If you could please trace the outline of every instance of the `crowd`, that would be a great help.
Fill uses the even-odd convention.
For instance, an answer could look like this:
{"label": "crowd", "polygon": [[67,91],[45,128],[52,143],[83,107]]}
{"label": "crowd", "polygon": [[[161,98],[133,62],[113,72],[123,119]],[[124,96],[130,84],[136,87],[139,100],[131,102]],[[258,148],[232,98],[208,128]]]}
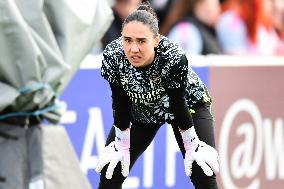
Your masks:
{"label": "crowd", "polygon": [[[242,55],[268,55],[279,56],[284,55],[284,0],[150,0],[151,6],[154,8],[159,20],[160,33],[179,44],[187,53],[194,54],[219,54]],[[111,26],[105,35],[102,40],[102,50],[111,41],[115,39],[121,35],[121,25],[126,16],[136,9],[141,0],[114,0],[112,7],[115,18]]]}

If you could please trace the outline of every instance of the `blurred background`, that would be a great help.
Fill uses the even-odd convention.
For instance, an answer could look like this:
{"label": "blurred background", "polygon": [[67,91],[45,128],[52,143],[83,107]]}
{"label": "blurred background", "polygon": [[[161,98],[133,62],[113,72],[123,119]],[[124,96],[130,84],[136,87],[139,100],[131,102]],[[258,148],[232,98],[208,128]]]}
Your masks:
{"label": "blurred background", "polygon": [[[220,189],[282,189],[284,185],[284,51],[284,0],[150,0],[151,5],[157,13],[160,23],[160,33],[181,45],[186,52],[190,65],[197,72],[208,87],[213,100],[213,112],[215,120],[216,145],[220,156],[220,172],[217,176]],[[82,172],[86,177],[91,188],[98,188],[99,176],[94,170],[98,160],[98,155],[102,150],[113,121],[109,85],[100,75],[100,69],[103,49],[111,41],[120,36],[122,22],[130,12],[136,9],[141,0],[107,0],[107,5],[111,11],[104,23],[105,28],[97,38],[79,63],[76,70],[67,76],[68,82],[61,90],[60,100],[66,104],[67,108],[60,119],[60,123],[66,131]],[[182,158],[170,127],[164,125],[160,130],[155,139],[144,154],[137,162],[124,183],[123,188],[127,189],[158,189],[171,188],[175,189],[190,188],[194,189],[189,179],[185,176]],[[99,14],[93,19],[98,20],[105,18],[105,14]],[[96,33],[97,22],[92,32]],[[77,41],[73,47],[81,43]],[[83,12],[85,7],[80,7]]]}
{"label": "blurred background", "polygon": [[[215,118],[216,141],[220,157],[221,171],[218,177],[219,188],[230,189],[248,188],[253,189],[282,188],[284,183],[284,165],[281,160],[284,156],[284,132],[283,128],[284,110],[284,89],[283,84],[284,76],[284,0],[152,0],[151,5],[156,10],[160,23],[160,33],[175,41],[183,47],[187,54],[190,64],[208,86],[213,98],[213,111]],[[112,124],[111,101],[108,85],[100,76],[99,68],[102,50],[109,42],[120,36],[122,22],[128,14],[136,8],[140,0],[117,0],[110,3],[114,16],[114,20],[102,39],[93,50],[92,55],[85,59],[79,71],[62,97],[68,104],[68,109],[75,117],[72,123],[65,124],[80,159],[82,168],[94,188],[98,185],[99,177],[94,171],[95,163],[102,145]],[[165,125],[160,131],[152,144],[134,167],[129,177],[124,184],[124,188],[135,188],[139,189],[150,188],[158,189],[163,188],[194,188],[184,174],[183,161],[170,129]]]}

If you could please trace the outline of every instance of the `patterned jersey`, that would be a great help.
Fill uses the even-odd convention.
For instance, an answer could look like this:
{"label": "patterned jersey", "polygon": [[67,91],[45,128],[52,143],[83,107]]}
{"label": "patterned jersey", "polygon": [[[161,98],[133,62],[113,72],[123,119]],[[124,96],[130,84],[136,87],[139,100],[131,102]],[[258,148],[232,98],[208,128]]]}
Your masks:
{"label": "patterned jersey", "polygon": [[211,99],[205,86],[197,75],[187,64],[181,62],[181,57],[185,55],[184,51],[175,43],[170,41],[167,37],[161,36],[161,39],[156,49],[155,58],[152,64],[146,69],[137,69],[130,64],[124,52],[122,45],[122,37],[119,38],[111,42],[104,50],[101,72],[102,75],[108,82],[121,85],[131,101],[131,114],[134,119],[142,123],[149,123],[162,124],[166,121],[174,120],[174,114],[170,111],[169,102],[169,97],[166,92],[166,89],[173,89],[183,87],[186,89],[185,96],[186,102],[189,108],[200,102],[211,102]]}

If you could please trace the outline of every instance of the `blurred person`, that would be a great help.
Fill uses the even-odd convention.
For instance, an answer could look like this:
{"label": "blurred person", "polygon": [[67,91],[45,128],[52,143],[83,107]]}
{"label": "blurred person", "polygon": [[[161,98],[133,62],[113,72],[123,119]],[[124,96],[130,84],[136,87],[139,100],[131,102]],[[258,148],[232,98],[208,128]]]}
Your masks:
{"label": "blurred person", "polygon": [[284,39],[284,1],[282,0],[272,0],[273,4],[273,17],[274,25],[275,27],[277,32],[282,40]]}
{"label": "blurred person", "polygon": [[[167,10],[167,14],[165,14],[164,22],[161,23],[160,29],[160,33],[163,35],[167,36],[172,27],[181,19],[186,15],[187,15],[186,11],[185,6],[188,6],[188,0],[172,0],[172,1],[169,5]],[[221,3],[225,0],[219,0],[220,4]]]}
{"label": "blurred person", "polygon": [[99,189],[120,189],[124,181],[135,162],[151,143],[159,129],[165,122],[170,123],[174,132],[176,139],[184,159],[185,174],[189,176],[196,189],[218,189],[215,173],[219,171],[218,155],[215,149],[213,118],[210,109],[212,101],[207,89],[196,73],[188,65],[187,58],[182,48],[165,37],[159,34],[158,20],[155,13],[148,2],[142,4],[124,20],[122,27],[122,36],[110,43],[104,50],[101,73],[104,78],[109,82],[112,93],[112,103],[114,122],[113,126],[108,136],[104,150],[99,155],[99,159],[96,171],[101,173]]}
{"label": "blurred person", "polygon": [[284,55],[284,1],[282,0],[271,0],[273,4],[273,8],[272,12],[273,18],[273,24],[276,31],[278,35],[279,39],[279,46],[277,50],[277,54],[282,55]]}
{"label": "blurred person", "polygon": [[177,22],[183,17],[185,13],[183,12],[185,11],[184,7],[187,3],[187,0],[173,0],[173,1],[168,9],[167,13],[165,16],[164,20],[165,20],[160,26],[160,34],[167,36],[170,30],[176,22]]}
{"label": "blurred person", "polygon": [[174,5],[177,0],[149,0],[151,6],[154,10],[156,13],[157,17],[159,21],[159,25],[162,27],[168,23],[169,16],[168,18],[168,16],[171,12],[171,7]]}
{"label": "blurred person", "polygon": [[120,36],[121,34],[121,27],[124,20],[130,13],[136,9],[141,0],[116,0],[113,7],[112,8],[114,16],[114,20],[102,39],[102,41],[103,49],[109,43]]}
{"label": "blurred person", "polygon": [[272,8],[272,4],[270,0],[225,0],[222,5],[223,11],[221,15],[217,24],[217,34],[223,49],[226,54],[232,54],[243,55],[247,54],[254,55],[275,55],[277,52],[277,47],[279,43],[278,37],[273,27],[272,17],[271,12]]}
{"label": "blurred person", "polygon": [[222,50],[217,37],[215,29],[215,25],[218,19],[220,12],[220,7],[219,0],[185,0],[186,4],[184,4],[182,12],[185,12],[185,17],[174,26],[172,28],[169,33],[168,37],[172,40],[177,42],[187,53],[196,54],[204,54],[202,55],[211,54],[221,54]]}

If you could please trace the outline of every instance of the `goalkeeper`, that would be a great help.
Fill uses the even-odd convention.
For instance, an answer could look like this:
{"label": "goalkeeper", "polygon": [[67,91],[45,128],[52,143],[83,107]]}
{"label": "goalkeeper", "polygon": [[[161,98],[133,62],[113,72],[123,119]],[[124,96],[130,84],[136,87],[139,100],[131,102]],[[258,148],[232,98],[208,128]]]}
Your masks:
{"label": "goalkeeper", "polygon": [[166,122],[171,124],[178,144],[184,159],[185,174],[190,178],[196,189],[218,189],[215,173],[219,172],[218,155],[215,149],[214,138],[213,118],[210,111],[211,99],[205,86],[193,70],[188,66],[188,62],[184,52],[177,44],[172,42],[167,38],[159,34],[158,21],[153,10],[147,2],[142,4],[125,19],[122,28],[122,36],[109,44],[104,51],[101,74],[109,82],[112,93],[112,101],[114,124],[110,132],[104,149],[100,156],[96,171],[101,173],[99,189],[120,189],[132,166],[138,158],[150,144],[160,127]]}

